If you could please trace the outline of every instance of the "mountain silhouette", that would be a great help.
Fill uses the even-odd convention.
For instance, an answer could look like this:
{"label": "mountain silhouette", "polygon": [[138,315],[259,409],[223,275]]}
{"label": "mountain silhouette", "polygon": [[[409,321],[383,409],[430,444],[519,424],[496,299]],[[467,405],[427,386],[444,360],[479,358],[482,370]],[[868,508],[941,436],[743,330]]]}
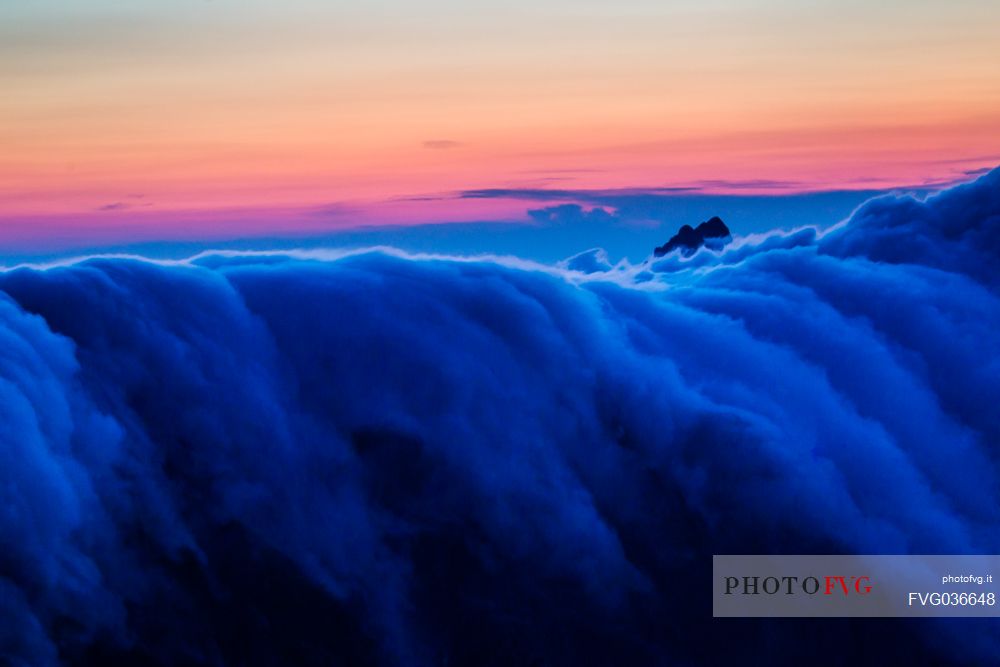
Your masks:
{"label": "mountain silhouette", "polygon": [[720,248],[728,243],[731,238],[730,230],[719,216],[715,216],[693,228],[689,225],[682,226],[677,233],[662,246],[655,248],[654,256],[661,257],[678,248],[685,257],[693,255],[701,247],[706,245],[713,248]]}

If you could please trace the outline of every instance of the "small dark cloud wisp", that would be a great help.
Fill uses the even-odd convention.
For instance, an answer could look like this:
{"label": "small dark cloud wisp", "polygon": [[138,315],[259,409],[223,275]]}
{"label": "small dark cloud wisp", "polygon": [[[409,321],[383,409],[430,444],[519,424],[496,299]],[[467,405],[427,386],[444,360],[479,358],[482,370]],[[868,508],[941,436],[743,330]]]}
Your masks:
{"label": "small dark cloud wisp", "polygon": [[422,143],[423,147],[427,149],[438,150],[444,150],[458,148],[462,146],[463,144],[457,141],[444,139],[440,139],[436,140],[427,140]]}
{"label": "small dark cloud wisp", "polygon": [[126,209],[131,207],[131,205],[124,202],[119,201],[106,204],[99,207],[95,210],[102,211],[117,211]]}

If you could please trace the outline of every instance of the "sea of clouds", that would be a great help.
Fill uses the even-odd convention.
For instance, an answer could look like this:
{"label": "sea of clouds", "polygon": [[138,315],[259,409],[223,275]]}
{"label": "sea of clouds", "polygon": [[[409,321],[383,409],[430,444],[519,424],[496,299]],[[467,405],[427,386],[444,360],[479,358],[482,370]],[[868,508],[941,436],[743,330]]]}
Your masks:
{"label": "sea of clouds", "polygon": [[984,660],[1000,653],[1000,625],[995,621],[711,620],[710,569],[712,553],[1000,553],[1000,170],[925,200],[891,197],[872,200],[839,227],[738,238],[723,251],[615,265],[598,250],[549,267],[509,258],[414,256],[396,252],[208,253],[180,263],[109,257],[0,272],[0,664],[396,665],[765,664],[886,664],[887,655],[913,664]]}

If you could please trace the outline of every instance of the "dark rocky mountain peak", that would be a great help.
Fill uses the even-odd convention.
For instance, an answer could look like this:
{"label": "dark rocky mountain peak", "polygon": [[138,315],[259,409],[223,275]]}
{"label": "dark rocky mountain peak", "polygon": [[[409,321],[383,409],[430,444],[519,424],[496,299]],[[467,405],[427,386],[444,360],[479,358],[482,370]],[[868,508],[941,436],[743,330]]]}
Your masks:
{"label": "dark rocky mountain peak", "polygon": [[705,246],[717,249],[726,245],[731,239],[731,232],[720,217],[715,216],[693,228],[689,225],[682,226],[677,233],[662,246],[655,248],[654,256],[661,257],[677,249],[686,257],[694,254],[700,247]]}

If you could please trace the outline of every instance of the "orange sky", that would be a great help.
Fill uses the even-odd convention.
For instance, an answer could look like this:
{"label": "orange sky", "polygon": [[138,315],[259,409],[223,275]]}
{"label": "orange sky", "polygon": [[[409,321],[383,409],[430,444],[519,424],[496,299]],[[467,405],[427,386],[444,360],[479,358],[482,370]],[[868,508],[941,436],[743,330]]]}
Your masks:
{"label": "orange sky", "polygon": [[848,188],[882,188],[959,180],[968,171],[1000,163],[1000,6],[994,1],[904,2],[737,0],[692,2],[521,0],[493,3],[375,1],[369,4],[302,0],[271,4],[258,0],[98,1],[82,7],[67,0],[41,0],[24,7],[0,6],[0,223],[37,217],[63,217],[119,228],[151,216],[162,226],[194,215],[276,211],[275,225],[301,226],[294,212],[336,205],[352,212],[329,225],[479,218],[517,213],[511,202],[422,202],[420,198],[476,188],[600,188],[692,185],[715,192],[730,187],[705,181],[776,181],[749,189],[764,192]]}

